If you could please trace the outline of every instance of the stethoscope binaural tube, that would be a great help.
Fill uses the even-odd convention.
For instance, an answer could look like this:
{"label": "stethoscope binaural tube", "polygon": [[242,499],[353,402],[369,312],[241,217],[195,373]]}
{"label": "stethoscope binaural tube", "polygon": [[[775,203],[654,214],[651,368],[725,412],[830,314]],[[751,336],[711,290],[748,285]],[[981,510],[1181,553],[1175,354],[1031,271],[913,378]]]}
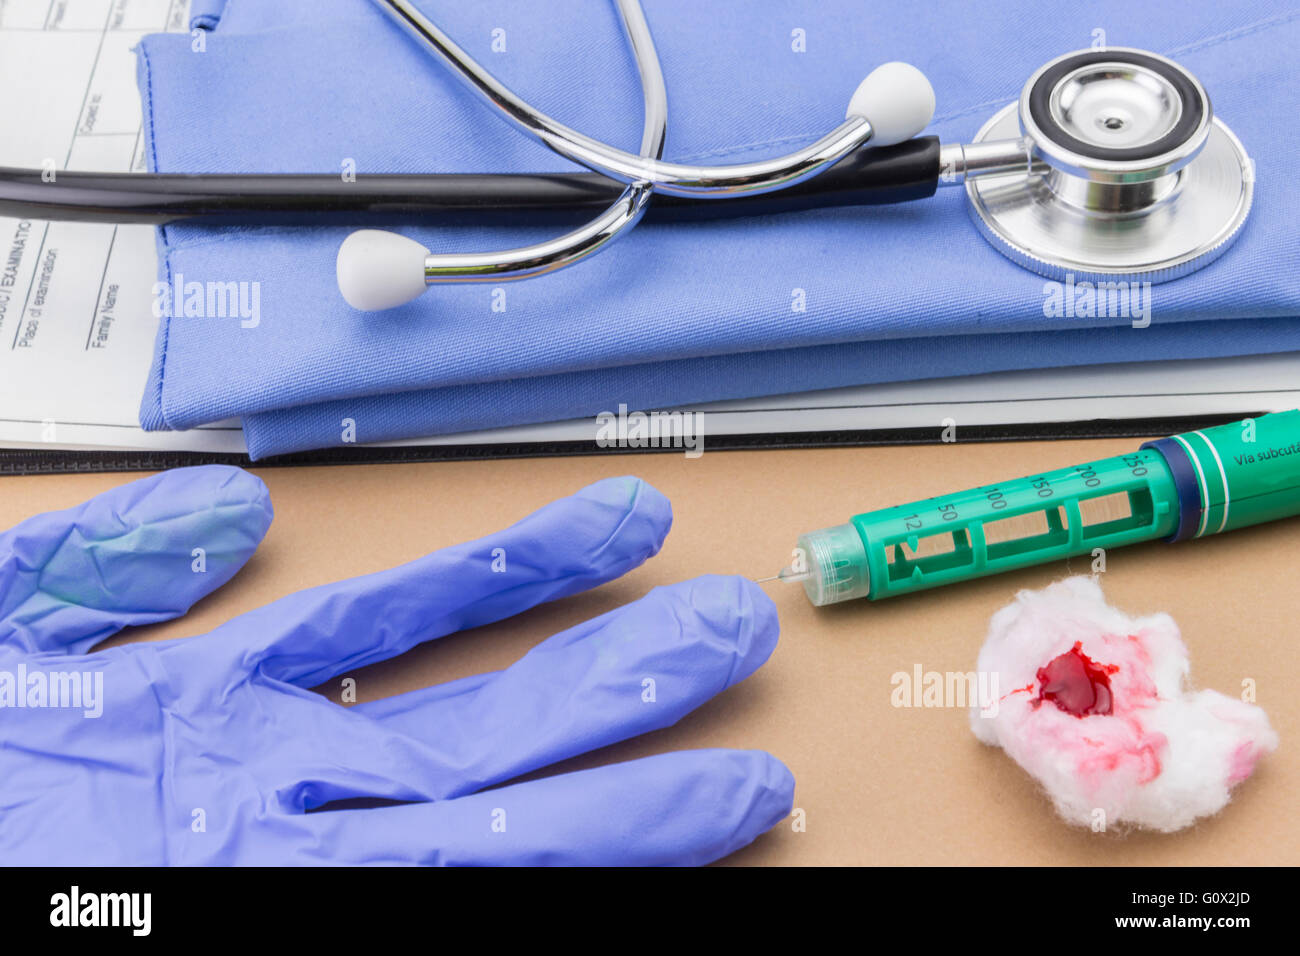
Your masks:
{"label": "stethoscope binaural tube", "polygon": [[[931,121],[935,102],[933,89],[920,71],[906,63],[886,63],[872,71],[856,89],[841,125],[809,146],[774,159],[739,164],[702,166],[663,162],[657,152],[635,156],[577,132],[542,113],[510,91],[447,36],[409,0],[375,0],[416,40],[445,61],[459,78],[501,116],[560,155],[629,186],[629,191],[603,217],[565,236],[530,247],[495,253],[433,254],[416,242],[395,233],[364,229],[348,237],[338,252],[337,271],[340,291],[351,306],[364,311],[388,310],[417,298],[427,285],[512,280],[534,277],[564,267],[600,249],[638,220],[651,191],[684,198],[722,199],[765,194],[795,186],[810,179],[870,141],[885,146],[912,139]],[[616,0],[644,85],[647,72],[658,76],[660,102],[653,102],[647,85],[647,123],[652,108],[667,108],[657,56],[639,0]],[[638,201],[635,210],[629,204],[630,196]]]}
{"label": "stethoscope binaural tube", "polygon": [[[565,158],[622,183],[650,182],[657,193],[686,197],[718,198],[780,190],[812,178],[871,140],[875,145],[892,145],[915,137],[929,124],[934,112],[935,94],[924,74],[908,64],[893,62],[878,67],[862,81],[850,101],[844,123],[812,144],[777,158],[740,164],[710,166],[673,163],[625,152],[570,128],[539,111],[506,88],[426,17],[411,0],[374,0],[419,43],[450,65],[455,75],[505,119]],[[638,1],[617,0],[625,18],[631,5],[644,22]]]}
{"label": "stethoscope binaural tube", "polygon": [[460,48],[408,0],[377,0],[410,34],[453,67],[454,72],[502,116],[561,155],[629,186],[615,204],[599,218],[565,235],[526,247],[495,252],[434,254],[415,241],[395,233],[366,229],[353,234],[341,245],[337,260],[338,284],[345,301],[361,311],[380,311],[406,304],[434,284],[512,281],[540,276],[575,263],[601,249],[639,220],[653,191],[689,199],[762,195],[805,182],[869,141],[889,145],[911,139],[929,124],[934,108],[934,94],[926,77],[909,64],[887,63],[873,70],[853,94],[844,123],[815,143],[774,160],[718,166],[695,166],[662,162],[663,125],[660,121],[656,143],[652,131],[659,114],[666,114],[667,103],[662,74],[649,28],[638,0],[616,0],[645,90],[646,135],[641,154],[635,156],[578,133],[538,111],[507,89]]}
{"label": "stethoscope binaural tube", "polygon": [[[354,232],[339,248],[336,271],[340,292],[349,305],[361,311],[382,311],[400,306],[419,296],[429,284],[462,282],[507,281],[535,277],[567,267],[603,249],[640,220],[652,195],[652,185],[643,179],[629,182],[615,202],[599,216],[569,233],[537,244],[487,253],[433,254],[418,243],[397,233],[369,230]],[[641,155],[650,161],[660,158],[666,141],[667,95],[661,64],[638,0],[617,0],[622,22],[637,65],[643,92],[644,114]]]}

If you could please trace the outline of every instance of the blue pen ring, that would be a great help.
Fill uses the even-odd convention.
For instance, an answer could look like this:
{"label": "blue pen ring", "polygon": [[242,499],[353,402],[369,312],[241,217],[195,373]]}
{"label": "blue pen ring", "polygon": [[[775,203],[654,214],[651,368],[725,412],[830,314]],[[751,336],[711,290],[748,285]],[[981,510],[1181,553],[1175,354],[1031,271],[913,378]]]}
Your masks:
{"label": "blue pen ring", "polygon": [[1165,540],[1171,543],[1190,539],[1196,536],[1204,508],[1196,471],[1184,448],[1171,437],[1145,442],[1140,449],[1151,449],[1160,454],[1170,469],[1179,506],[1179,521],[1175,532]]}

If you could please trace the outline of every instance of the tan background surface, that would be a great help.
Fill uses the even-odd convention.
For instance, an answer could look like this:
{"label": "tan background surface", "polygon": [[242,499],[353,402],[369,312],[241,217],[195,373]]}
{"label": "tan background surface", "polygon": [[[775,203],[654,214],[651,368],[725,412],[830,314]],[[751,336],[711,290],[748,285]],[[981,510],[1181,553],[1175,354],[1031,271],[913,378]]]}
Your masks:
{"label": "tan background surface", "polygon": [[[766,748],[786,762],[797,778],[795,805],[807,811],[806,833],[783,823],[730,861],[745,864],[1300,864],[1300,678],[1300,518],[1175,547],[1155,544],[1111,552],[1103,584],[1111,602],[1131,613],[1171,612],[1184,631],[1196,684],[1236,695],[1250,677],[1283,742],[1221,814],[1177,835],[1094,833],[1063,825],[1030,778],[1001,753],[976,742],[960,709],[893,709],[890,676],[920,663],[926,671],[972,671],[989,617],[1021,587],[1041,587],[1070,571],[1087,573],[1089,562],[1048,566],[891,601],[813,609],[797,585],[768,585],[782,617],[781,644],[764,669],[672,728],[569,762],[565,770],[686,747]],[[277,517],[258,556],[222,592],[200,603],[186,619],[130,635],[137,640],[200,634],[229,617],[301,588],[380,569],[491,531],[600,477],[633,472],[648,480],[673,500],[675,526],[660,556],[621,580],[493,626],[436,641],[356,675],[362,700],[506,665],[549,634],[636,598],[653,586],[705,573],[772,574],[785,562],[797,533],[841,522],[855,513],[1131,450],[1137,440],[1106,441],[709,453],[694,461],[670,454],[392,466],[265,469]],[[0,479],[0,528],[39,511],[65,507],[131,477],[122,474]]]}

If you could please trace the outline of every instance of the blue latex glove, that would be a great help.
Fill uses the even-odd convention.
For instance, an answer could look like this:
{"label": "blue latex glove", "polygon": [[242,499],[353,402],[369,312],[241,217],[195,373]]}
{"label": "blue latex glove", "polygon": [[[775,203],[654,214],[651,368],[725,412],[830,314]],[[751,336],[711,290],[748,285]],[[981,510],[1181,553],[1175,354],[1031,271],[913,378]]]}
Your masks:
{"label": "blue latex glove", "polygon": [[[0,860],[36,864],[699,864],[746,845],[789,812],[794,779],[766,752],[716,750],[678,752],[480,791],[572,756],[667,725],[754,671],[770,654],[778,637],[774,606],[744,579],[707,577],[653,590],[645,598],[545,640],[508,669],[345,709],[306,688],[456,630],[493,621],[616,578],[656,553],[672,519],[667,499],[636,478],[605,479],[494,535],[379,573],[298,593],[233,620],[205,636],[90,651],[94,644],[121,627],[174,617],[233,575],[256,548],[272,517],[262,481],[235,468],[206,467],[173,471],[116,488],[72,510],[35,517],[0,537],[0,762]],[[404,801],[397,806],[309,811],[348,797]],[[66,689],[43,700],[71,704],[72,674],[89,693],[70,706],[37,706],[36,686]],[[16,707],[15,687],[25,688],[27,706]],[[646,678],[654,679],[654,701],[644,700]]]}
{"label": "blue latex glove", "polygon": [[[1046,60],[1091,44],[1102,27],[1108,44],[1140,46],[1173,56],[1196,74],[1257,163],[1256,202],[1241,238],[1228,254],[1195,275],[1152,288],[1151,329],[1132,329],[1127,318],[1045,318],[1043,279],[1006,261],[971,226],[962,189],[946,189],[925,202],[702,223],[642,225],[610,251],[567,271],[507,286],[506,311],[494,311],[491,286],[441,286],[403,309],[379,316],[352,312],[337,293],[333,262],[348,228],[223,230],[180,225],[161,231],[164,277],[189,281],[261,281],[261,324],[243,329],[239,320],[176,318],[165,323],[141,418],[148,428],[184,428],[228,417],[243,419],[253,455],[340,444],[352,420],[357,441],[390,439],[678,403],[1011,369],[1300,349],[1300,240],[1290,159],[1300,148],[1300,125],[1278,119],[1300,96],[1300,14],[1292,0],[1050,2],[1009,0],[993,10],[961,0],[898,4],[835,0],[755,6],[752,0],[643,0],[665,71],[670,107],[666,158],[709,163],[737,162],[785,153],[836,126],[860,78],[883,60],[907,59],[931,76],[939,102],[932,131],[948,142],[967,142],[994,110],[1016,99],[1025,80]],[[495,117],[368,0],[207,0],[199,10],[212,31],[200,56],[188,36],[149,36],[139,48],[151,168],[167,171],[340,172],[346,158],[361,172],[551,171],[574,168]],[[567,125],[631,150],[640,142],[640,86],[612,1],[419,0],[423,9],[507,85]],[[437,252],[502,248],[555,235],[554,227],[521,226],[404,229]],[[807,52],[791,49],[794,29],[805,31]],[[806,311],[792,311],[794,289],[805,290]],[[505,52],[492,51],[497,29],[504,31]]]}

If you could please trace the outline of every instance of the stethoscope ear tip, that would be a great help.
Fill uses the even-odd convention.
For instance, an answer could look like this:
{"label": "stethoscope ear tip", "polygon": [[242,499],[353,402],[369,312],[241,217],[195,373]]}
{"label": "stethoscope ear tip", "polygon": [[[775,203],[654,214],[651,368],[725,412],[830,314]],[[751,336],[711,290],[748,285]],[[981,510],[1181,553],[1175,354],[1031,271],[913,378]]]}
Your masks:
{"label": "stethoscope ear tip", "polygon": [[398,307],[416,299],[426,291],[425,262],[431,252],[418,242],[396,233],[370,229],[353,232],[341,245],[337,257],[337,277],[339,290],[349,305],[360,311],[382,311]]}
{"label": "stethoscope ear tip", "polygon": [[934,115],[936,100],[933,88],[924,74],[914,66],[903,62],[895,61],[882,64],[866,76],[852,96],[845,118],[860,117],[870,122],[874,132],[868,144],[874,146],[892,145],[914,138],[928,126]]}

